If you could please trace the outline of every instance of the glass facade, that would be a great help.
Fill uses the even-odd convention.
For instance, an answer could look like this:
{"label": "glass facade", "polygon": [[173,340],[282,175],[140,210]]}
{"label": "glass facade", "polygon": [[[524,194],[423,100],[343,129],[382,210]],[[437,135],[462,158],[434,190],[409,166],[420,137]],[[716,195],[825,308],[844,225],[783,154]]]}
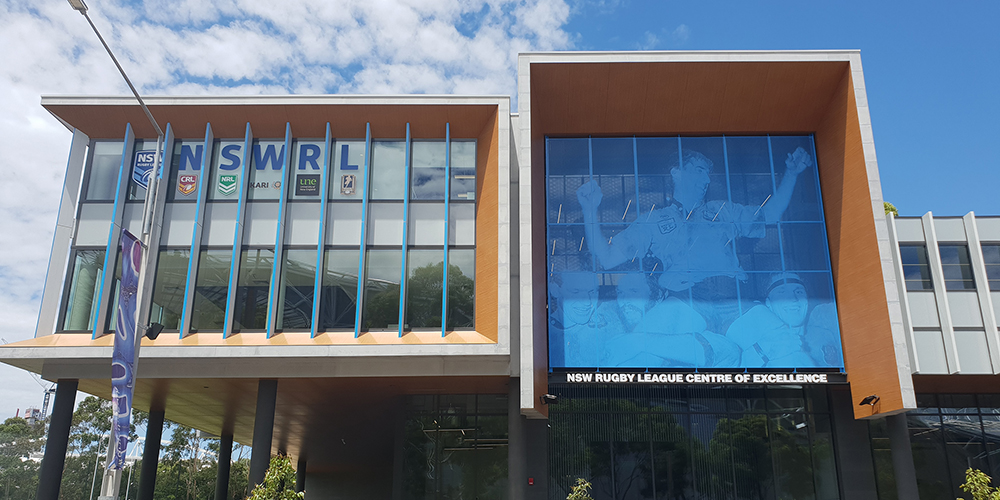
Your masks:
{"label": "glass facade", "polygon": [[559,404],[550,406],[549,457],[549,498],[565,498],[578,477],[592,482],[594,500],[627,499],[806,499],[823,500],[840,498],[826,388],[790,386],[749,387],[608,386],[576,387],[549,387],[559,398]]}
{"label": "glass facade", "polygon": [[668,367],[756,368],[843,367],[839,328],[812,136],[766,137],[571,138],[546,140],[547,234],[550,367]]}
{"label": "glass facade", "polygon": [[[327,155],[325,139],[295,139],[289,152],[283,139],[254,139],[246,152],[244,138],[215,139],[208,148],[198,139],[174,140],[168,183],[165,221],[149,321],[162,323],[168,331],[181,328],[187,282],[191,230],[183,225],[195,222],[195,234],[201,231],[201,249],[194,267],[194,299],[190,309],[191,331],[222,331],[230,318],[233,332],[268,330],[272,320],[275,331],[362,331],[474,329],[475,277],[476,141],[467,139],[447,140],[333,140]],[[98,208],[86,212],[81,228],[95,245],[107,240],[107,226],[99,217],[109,217],[117,183],[122,151],[122,141],[93,141],[86,168],[82,202]],[[64,302],[62,330],[85,331],[91,328],[93,312],[80,312],[92,302],[104,277],[103,262],[90,264],[102,250],[82,246],[68,278],[71,301]],[[226,245],[235,231],[243,231],[241,256],[235,263]],[[141,202],[145,191],[129,177],[128,200]],[[230,274],[237,277],[233,311],[226,311]],[[270,296],[271,271],[279,264],[277,297]],[[280,225],[285,225],[283,246],[271,243]],[[321,204],[324,176],[329,176],[327,204]],[[150,148],[147,140],[135,140],[136,152]],[[321,273],[319,297],[314,297],[317,273]],[[235,205],[246,192],[243,211]],[[320,242],[316,231],[324,230],[326,242]],[[103,303],[113,312],[113,296]],[[319,299],[318,316],[314,319],[314,301]]]}
{"label": "glass facade", "polygon": [[403,500],[460,500],[465,499],[498,500],[507,498],[508,474],[508,436],[507,397],[503,395],[440,395],[412,396],[407,398],[403,450]]}
{"label": "glass facade", "polygon": [[[907,423],[920,498],[930,499],[964,497],[959,485],[965,483],[965,471],[969,468],[979,469],[992,477],[1000,476],[1000,394],[916,394],[918,410],[907,413]],[[884,421],[874,420],[870,425],[878,486],[878,497],[882,500],[897,498],[888,437]]]}

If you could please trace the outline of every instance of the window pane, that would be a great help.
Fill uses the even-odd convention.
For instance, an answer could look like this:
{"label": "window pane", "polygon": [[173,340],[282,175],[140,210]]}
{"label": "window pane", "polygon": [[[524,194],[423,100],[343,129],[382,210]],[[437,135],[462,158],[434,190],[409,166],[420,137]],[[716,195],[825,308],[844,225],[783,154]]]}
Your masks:
{"label": "window pane", "polygon": [[104,264],[105,250],[77,250],[73,265],[65,303],[66,307],[63,326],[63,330],[90,330],[94,320],[95,311],[94,306],[94,298],[99,293],[100,279]]}
{"label": "window pane", "polygon": [[474,200],[476,189],[476,141],[451,141],[451,200]]}
{"label": "window pane", "polygon": [[253,143],[248,174],[250,178],[250,184],[248,190],[248,198],[252,200],[279,200],[284,177],[282,169],[286,152],[283,140],[255,140]]}
{"label": "window pane", "polygon": [[88,175],[88,180],[85,201],[114,201],[123,148],[123,142],[117,142],[95,142],[92,147],[94,151]]}
{"label": "window pane", "polygon": [[928,261],[925,247],[922,245],[901,245],[900,249],[902,261],[903,264],[915,264],[926,265]]}
{"label": "window pane", "polygon": [[214,142],[211,171],[208,200],[237,200],[242,180],[239,174],[241,165],[244,158],[243,149],[244,140],[227,140]]}
{"label": "window pane", "polygon": [[204,153],[204,142],[197,140],[177,140],[174,144],[174,153],[172,157],[168,189],[168,201],[181,200],[195,200],[197,196],[197,183],[200,176]]}
{"label": "window pane", "polygon": [[442,325],[441,320],[443,288],[443,264],[444,252],[443,248],[435,250],[408,250],[407,269],[406,312],[406,329],[440,329]]}
{"label": "window pane", "polygon": [[355,324],[355,309],[358,280],[357,276],[359,255],[357,250],[326,250],[324,261],[324,273],[322,286],[319,323],[319,328],[323,330],[334,328],[354,329]]}
{"label": "window pane", "polygon": [[119,246],[113,262],[113,280],[111,288],[110,300],[105,304],[106,310],[105,332],[113,332],[116,330],[117,318],[117,306],[119,299],[121,276],[121,251]]}
{"label": "window pane", "polygon": [[448,330],[475,328],[475,250],[449,250],[448,295]]}
{"label": "window pane", "polygon": [[367,250],[366,258],[365,282],[362,319],[362,330],[393,330],[398,329],[399,317],[399,282],[401,271],[401,249],[393,250]]}
{"label": "window pane", "polygon": [[147,140],[140,139],[135,141],[133,156],[129,160],[128,187],[127,191],[128,195],[128,200],[144,200],[146,195],[146,189],[133,180],[135,169],[137,153],[148,153],[148,155],[141,155],[144,159],[148,158],[151,164],[155,154],[157,143],[157,139]]}
{"label": "window pane", "polygon": [[288,191],[289,200],[319,200],[321,193],[321,174],[323,167],[325,140],[297,140],[293,142],[292,148],[294,153],[290,166],[293,170],[294,180]]}
{"label": "window pane", "polygon": [[244,249],[241,256],[234,314],[234,331],[249,330],[264,330],[267,326],[267,311],[270,281],[274,256],[274,251],[269,249]]}
{"label": "window pane", "polygon": [[224,326],[231,257],[231,250],[221,249],[201,250],[197,275],[192,313],[192,320],[191,327],[192,331],[215,330],[221,330]]}
{"label": "window pane", "polygon": [[411,192],[411,199],[418,200],[443,200],[445,193],[445,156],[446,150],[444,141],[414,141],[412,145]]}
{"label": "window pane", "polygon": [[279,303],[282,304],[277,322],[278,330],[301,329],[307,329],[311,328],[317,252],[315,249],[289,249],[284,251],[285,257],[281,272],[282,276]]}
{"label": "window pane", "polygon": [[364,194],[362,190],[366,173],[364,168],[365,154],[365,141],[336,141],[333,145],[333,165],[331,165],[331,183],[329,190],[331,199],[356,200],[361,200]]}
{"label": "window pane", "polygon": [[405,141],[378,141],[373,143],[372,155],[370,200],[402,200],[404,196],[405,168]]}
{"label": "window pane", "polygon": [[994,244],[983,244],[981,248],[983,253],[984,261],[987,265],[994,264],[1000,264],[1000,245]]}
{"label": "window pane", "polygon": [[179,329],[179,321],[183,307],[187,270],[190,251],[185,249],[166,249],[160,251],[155,277],[150,321],[164,325],[164,329],[175,330]]}

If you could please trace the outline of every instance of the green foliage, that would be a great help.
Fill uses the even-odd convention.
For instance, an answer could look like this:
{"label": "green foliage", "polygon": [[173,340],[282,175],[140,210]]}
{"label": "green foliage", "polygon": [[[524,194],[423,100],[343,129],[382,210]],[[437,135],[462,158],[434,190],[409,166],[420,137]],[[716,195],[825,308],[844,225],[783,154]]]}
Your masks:
{"label": "green foliage", "polygon": [[966,472],[966,482],[959,487],[965,492],[972,493],[972,500],[1000,500],[1000,488],[990,487],[991,477],[977,469],[968,468]]}
{"label": "green foliage", "polygon": [[576,485],[572,487],[572,492],[567,496],[567,500],[593,500],[589,493],[592,486],[589,482],[582,478],[577,478]]}
{"label": "green foliage", "polygon": [[898,218],[899,214],[897,208],[891,203],[886,201],[884,201],[884,205],[885,215],[887,215],[891,213]]}
{"label": "green foliage", "polygon": [[304,492],[295,492],[296,471],[292,468],[290,457],[280,455],[272,458],[263,482],[255,487],[248,500],[295,500],[304,498]]}
{"label": "green foliage", "polygon": [[0,493],[4,499],[33,499],[37,486],[38,463],[28,459],[30,454],[39,452],[44,442],[42,434],[42,423],[31,426],[25,419],[12,417],[0,424]]}

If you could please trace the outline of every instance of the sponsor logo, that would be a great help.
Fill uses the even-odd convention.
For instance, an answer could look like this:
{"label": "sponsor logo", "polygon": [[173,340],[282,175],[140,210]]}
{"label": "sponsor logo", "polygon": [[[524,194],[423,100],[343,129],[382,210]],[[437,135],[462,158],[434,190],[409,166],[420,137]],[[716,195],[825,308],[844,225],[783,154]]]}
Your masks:
{"label": "sponsor logo", "polygon": [[276,189],[280,189],[282,184],[280,180],[278,181],[274,181],[273,186]]}
{"label": "sponsor logo", "polygon": [[304,174],[296,176],[295,196],[318,196],[320,192],[320,175],[312,174]]}
{"label": "sponsor logo", "polygon": [[132,180],[144,188],[147,188],[150,179],[152,175],[155,159],[155,151],[137,151],[134,158],[132,176]]}
{"label": "sponsor logo", "polygon": [[219,193],[225,196],[229,196],[235,193],[237,189],[237,175],[229,174],[224,175],[220,175],[218,189]]}
{"label": "sponsor logo", "polygon": [[195,191],[197,183],[198,177],[197,175],[186,174],[184,175],[179,175],[178,178],[177,191],[183,195],[190,195]]}
{"label": "sponsor logo", "polygon": [[352,174],[346,174],[342,176],[341,191],[342,195],[353,195],[355,192],[355,186],[356,176]]}

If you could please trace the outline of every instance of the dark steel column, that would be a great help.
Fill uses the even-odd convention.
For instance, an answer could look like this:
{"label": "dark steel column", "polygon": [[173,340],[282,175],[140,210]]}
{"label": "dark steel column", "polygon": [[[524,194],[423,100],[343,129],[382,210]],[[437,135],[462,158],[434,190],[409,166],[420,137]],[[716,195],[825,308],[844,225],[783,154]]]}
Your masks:
{"label": "dark steel column", "polygon": [[78,380],[72,379],[60,379],[57,383],[55,399],[43,458],[40,469],[38,486],[36,493],[36,500],[57,500],[64,466],[69,434],[78,386]]}
{"label": "dark steel column", "polygon": [[898,414],[886,417],[887,432],[889,436],[892,459],[896,482],[898,498],[902,500],[919,498],[916,476],[909,433],[905,414]]}
{"label": "dark steel column", "polygon": [[152,500],[154,494],[159,455],[161,443],[165,412],[164,410],[156,410],[149,413],[140,474],[137,500]]}
{"label": "dark steel column", "polygon": [[304,455],[299,457],[297,462],[295,491],[300,492],[304,491],[305,487],[306,473],[307,461]]}
{"label": "dark steel column", "polygon": [[215,496],[215,500],[228,500],[231,465],[231,458],[233,442],[233,434],[223,434],[220,439],[220,446],[219,450],[217,480]]}
{"label": "dark steel column", "polygon": [[271,450],[277,390],[277,380],[271,379],[263,379],[259,381],[253,434],[248,488],[253,489],[255,485],[262,483],[269,465]]}

